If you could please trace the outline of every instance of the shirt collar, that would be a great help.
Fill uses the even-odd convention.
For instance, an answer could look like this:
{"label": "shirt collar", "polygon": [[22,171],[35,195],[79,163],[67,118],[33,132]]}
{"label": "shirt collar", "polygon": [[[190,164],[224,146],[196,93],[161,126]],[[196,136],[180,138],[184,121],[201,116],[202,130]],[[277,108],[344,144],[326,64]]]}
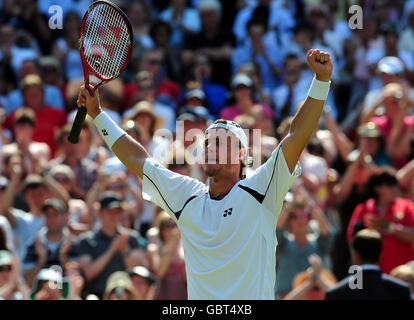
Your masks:
{"label": "shirt collar", "polygon": [[371,270],[380,271],[380,269],[378,265],[368,264],[363,264],[365,265],[361,265],[361,269],[364,271],[365,270]]}

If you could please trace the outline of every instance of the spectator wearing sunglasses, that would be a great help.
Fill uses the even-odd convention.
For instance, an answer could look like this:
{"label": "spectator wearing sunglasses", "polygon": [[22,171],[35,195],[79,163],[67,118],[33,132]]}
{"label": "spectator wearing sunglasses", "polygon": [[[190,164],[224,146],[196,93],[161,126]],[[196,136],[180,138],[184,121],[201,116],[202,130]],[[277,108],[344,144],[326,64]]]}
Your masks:
{"label": "spectator wearing sunglasses", "polygon": [[[29,290],[24,281],[19,275],[18,266],[18,260],[11,252],[0,247],[0,296],[0,300],[24,300],[28,298]],[[1,237],[2,231],[0,228],[0,239]],[[4,244],[0,243],[1,247]]]}
{"label": "spectator wearing sunglasses", "polygon": [[412,201],[398,197],[399,185],[394,173],[390,170],[380,169],[380,172],[370,177],[367,184],[368,189],[371,195],[370,199],[358,205],[354,211],[347,229],[347,237],[349,244],[353,236],[359,231],[366,228],[373,229],[379,232],[382,236],[383,248],[379,263],[382,272],[389,273],[396,267],[414,259],[414,206]]}
{"label": "spectator wearing sunglasses", "polygon": [[[322,264],[326,269],[326,261],[325,257],[333,245],[334,237],[334,231],[323,212],[316,207],[312,207],[298,197],[290,203],[286,203],[277,223],[277,228],[278,258],[279,264],[276,271],[276,295],[280,298],[282,298],[293,289],[292,285],[295,276],[304,271],[310,267],[309,258],[312,254],[317,254],[322,260]],[[309,228],[311,219],[316,220],[318,228]]]}

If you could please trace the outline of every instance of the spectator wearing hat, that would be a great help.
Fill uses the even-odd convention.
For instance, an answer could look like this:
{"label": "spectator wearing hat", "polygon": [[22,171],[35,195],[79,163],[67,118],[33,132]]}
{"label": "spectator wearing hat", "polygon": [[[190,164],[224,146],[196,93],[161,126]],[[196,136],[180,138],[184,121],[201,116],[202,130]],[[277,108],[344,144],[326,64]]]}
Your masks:
{"label": "spectator wearing hat", "polygon": [[158,134],[155,134],[157,130],[162,128],[164,121],[161,117],[156,114],[155,111],[150,103],[146,101],[141,101],[134,105],[134,106],[129,114],[129,120],[133,120],[140,129],[140,138],[139,142],[146,147],[150,154],[156,158],[159,162],[165,163],[165,150],[167,150],[169,144],[168,140],[162,137]]}
{"label": "spectator wearing hat", "polygon": [[98,200],[99,196],[102,192],[112,192],[117,194],[120,198],[125,200],[125,206],[121,223],[126,228],[134,228],[135,223],[141,216],[144,204],[140,191],[140,187],[136,181],[131,181],[128,177],[126,172],[114,169],[107,172],[100,173],[96,182],[86,196],[86,202],[91,213],[90,215],[92,219],[97,215],[94,203]]}
{"label": "spectator wearing hat", "polygon": [[385,57],[398,57],[402,62],[404,66],[405,70],[401,70],[400,74],[406,71],[409,80],[411,78],[411,74],[414,69],[414,59],[412,54],[408,51],[401,50],[398,46],[399,39],[399,35],[396,24],[387,22],[380,26],[380,30],[384,38],[382,47],[371,48],[369,49],[365,58],[370,69],[372,77],[371,76],[369,88],[370,90],[377,89],[381,88],[381,79],[375,76],[375,72],[380,60]]}
{"label": "spectator wearing hat", "polygon": [[[57,148],[55,140],[55,134],[59,128],[61,128],[66,122],[66,114],[62,111],[45,104],[44,97],[44,85],[39,75],[31,74],[22,79],[22,91],[24,99],[24,106],[25,106],[31,109],[35,112],[36,119],[36,123],[33,134],[33,140],[39,142],[45,142],[49,147],[53,156]],[[5,127],[11,130],[14,122],[15,112],[13,112],[6,118]]]}
{"label": "spectator wearing hat", "polygon": [[352,237],[351,248],[351,252],[353,264],[359,266],[362,270],[362,288],[351,288],[350,283],[355,284],[355,280],[351,278],[356,276],[350,276],[342,280],[334,287],[326,292],[325,300],[410,300],[410,287],[404,282],[391,277],[384,273],[380,268],[380,258],[383,248],[384,239],[382,239],[381,235],[378,231],[370,229],[363,229],[358,232]]}
{"label": "spectator wearing hat", "polygon": [[383,169],[382,172],[372,175],[368,181],[367,185],[372,197],[357,206],[353,213],[347,229],[347,237],[349,244],[353,236],[360,230],[366,228],[374,229],[381,233],[383,245],[383,248],[379,263],[381,270],[385,273],[390,273],[393,268],[414,259],[414,205],[412,201],[398,197],[398,181],[392,171]]}
{"label": "spectator wearing hat", "polygon": [[272,109],[268,106],[260,103],[256,103],[253,99],[252,84],[253,86],[252,80],[247,75],[243,74],[237,74],[234,78],[231,84],[235,101],[235,105],[225,107],[221,112],[220,117],[227,120],[233,120],[237,116],[244,113],[249,113],[254,106],[259,105],[264,111],[269,118],[273,118],[273,113]]}
{"label": "spectator wearing hat", "polygon": [[57,269],[49,268],[40,270],[35,279],[30,295],[30,300],[67,300],[70,296],[70,288],[67,279],[63,278],[61,273]]}
{"label": "spectator wearing hat", "polygon": [[144,266],[135,266],[128,272],[131,278],[133,285],[135,289],[140,295],[140,300],[155,300],[155,296],[159,285],[159,281],[157,277]]}
{"label": "spectator wearing hat", "polygon": [[37,234],[35,240],[28,244],[25,254],[22,267],[27,282],[31,287],[34,280],[42,268],[49,268],[53,266],[60,266],[63,268],[68,261],[75,258],[75,254],[72,248],[72,237],[67,226],[68,220],[68,208],[60,199],[50,198],[43,203],[42,210],[45,220],[45,226]]}
{"label": "spectator wearing hat", "polygon": [[106,284],[109,276],[116,271],[123,271],[127,270],[127,265],[125,259],[131,256],[135,264],[146,264],[147,262],[137,258],[141,258],[143,249],[145,257],[145,248],[146,244],[144,240],[136,231],[125,229],[120,226],[120,222],[124,208],[123,200],[116,194],[112,192],[104,192],[99,199],[100,207],[99,214],[101,221],[101,226],[97,227],[92,230],[81,235],[76,246],[78,255],[78,261],[85,277],[85,285],[82,294],[83,298],[90,294],[94,294],[101,298],[104,296]]}
{"label": "spectator wearing hat", "polygon": [[[407,110],[410,106],[414,106],[414,101],[408,98],[407,93],[399,83],[389,83],[383,89],[383,103],[385,107],[385,111],[384,115],[371,117],[370,121],[376,124],[384,137],[386,142],[386,149],[388,154],[392,160],[393,165],[398,169],[407,163],[411,148],[411,136],[414,131],[414,116],[407,114]],[[369,114],[361,120],[365,122],[370,114]],[[370,112],[372,116],[374,111]]]}
{"label": "spectator wearing hat", "polygon": [[219,0],[202,0],[198,2],[197,7],[201,21],[201,31],[197,34],[189,34],[187,37],[185,42],[187,50],[202,52],[209,60],[211,64],[211,68],[212,72],[211,77],[212,81],[225,85],[228,83],[231,77],[231,67],[230,60],[235,42],[234,36],[221,28],[222,24],[222,6]]}
{"label": "spectator wearing hat", "polygon": [[[43,83],[44,100],[45,104],[50,107],[63,111],[65,107],[63,98],[62,93],[59,88],[54,85]],[[23,105],[27,105],[24,95],[23,91],[24,91],[22,86],[12,91],[8,94],[7,99],[5,105],[6,114],[9,115]],[[41,76],[41,72],[40,65],[38,60],[34,58],[27,58],[21,63],[19,75],[22,80],[29,75],[34,75]]]}
{"label": "spectator wearing hat", "polygon": [[[19,274],[18,266],[19,266],[17,258],[13,256],[13,255],[10,251],[0,247],[0,300],[27,300],[28,298],[29,289]],[[0,237],[2,233],[0,229]]]}
{"label": "spectator wearing hat", "polygon": [[[39,59],[40,75],[43,80],[45,85],[50,85],[59,88],[62,94],[63,99],[67,98],[66,97],[66,83],[64,79],[64,74],[60,62],[56,57],[50,56],[44,56]],[[66,110],[66,107],[62,110]]]}
{"label": "spectator wearing hat", "polygon": [[[182,120],[184,128],[183,126],[184,133],[183,135],[185,139],[183,142],[183,145],[186,149],[190,145],[195,142],[195,136],[189,131],[193,129],[198,130],[201,135],[204,132],[210,119],[210,113],[205,107],[201,106],[195,107],[185,107],[181,109],[177,118],[177,124]],[[192,139],[188,139],[188,134],[192,135]]]}
{"label": "spectator wearing hat", "polygon": [[377,88],[368,91],[364,97],[363,108],[360,121],[365,122],[369,121],[374,116],[383,115],[385,110],[384,103],[385,98],[383,90],[385,86],[391,83],[398,83],[402,85],[404,94],[411,100],[414,101],[414,89],[412,89],[404,75],[405,66],[400,58],[393,56],[386,56],[378,61],[377,67],[377,71],[381,80],[381,85]]}
{"label": "spectator wearing hat", "polygon": [[371,161],[377,166],[382,166],[391,165],[391,161],[387,153],[385,142],[384,138],[377,125],[373,122],[369,122],[362,124],[357,128],[358,140],[358,148],[354,150],[348,155],[348,160],[353,163],[358,157],[361,152],[364,154],[363,157],[371,156]]}
{"label": "spectator wearing hat", "polygon": [[50,169],[49,173],[53,178],[58,183],[65,189],[71,199],[80,199],[84,198],[83,192],[79,189],[76,185],[75,175],[71,167],[65,164],[59,164],[54,166]]}
{"label": "spectator wearing hat", "polygon": [[106,286],[105,292],[102,300],[140,300],[141,293],[136,290],[134,286],[128,273],[124,271],[116,271],[110,275],[107,281]]}
{"label": "spectator wearing hat", "polygon": [[126,111],[123,116],[126,118],[130,117],[133,112],[134,114],[134,108],[136,104],[143,101],[149,103],[153,110],[155,114],[163,120],[160,128],[166,128],[170,130],[175,130],[175,114],[174,109],[170,106],[163,103],[157,100],[155,93],[156,88],[155,85],[155,80],[153,74],[146,71],[142,71],[137,74],[137,87],[134,96],[132,100],[133,107]]}
{"label": "spectator wearing hat", "polygon": [[47,163],[50,157],[50,148],[46,143],[33,141],[33,137],[36,124],[36,116],[34,111],[29,108],[21,108],[16,111],[13,126],[13,130],[15,142],[4,146],[3,145],[2,152],[7,153],[13,153],[20,151],[23,157],[23,163],[25,168],[25,172],[30,173],[36,173],[36,166]]}
{"label": "spectator wearing hat", "polygon": [[199,106],[203,106],[206,98],[206,96],[203,90],[199,88],[195,88],[188,90],[185,94],[185,103],[186,107],[191,108]]}

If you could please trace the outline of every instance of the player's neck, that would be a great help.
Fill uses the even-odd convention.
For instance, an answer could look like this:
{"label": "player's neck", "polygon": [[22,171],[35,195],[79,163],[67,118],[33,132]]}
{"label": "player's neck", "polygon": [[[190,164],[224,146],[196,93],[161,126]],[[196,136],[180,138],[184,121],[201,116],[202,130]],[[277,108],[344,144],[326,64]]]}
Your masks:
{"label": "player's neck", "polygon": [[235,177],[229,178],[224,179],[224,178],[211,177],[210,179],[209,177],[209,192],[212,199],[216,200],[220,200],[226,196],[240,179]]}

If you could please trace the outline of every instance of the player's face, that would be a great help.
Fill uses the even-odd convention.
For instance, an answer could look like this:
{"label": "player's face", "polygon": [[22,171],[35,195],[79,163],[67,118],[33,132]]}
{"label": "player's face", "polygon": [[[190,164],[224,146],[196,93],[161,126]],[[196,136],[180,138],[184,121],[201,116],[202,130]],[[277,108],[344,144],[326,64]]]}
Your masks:
{"label": "player's face", "polygon": [[204,154],[204,167],[207,176],[211,177],[221,175],[240,169],[240,155],[239,142],[228,130],[221,128],[216,129],[211,129],[207,132],[206,136]]}

